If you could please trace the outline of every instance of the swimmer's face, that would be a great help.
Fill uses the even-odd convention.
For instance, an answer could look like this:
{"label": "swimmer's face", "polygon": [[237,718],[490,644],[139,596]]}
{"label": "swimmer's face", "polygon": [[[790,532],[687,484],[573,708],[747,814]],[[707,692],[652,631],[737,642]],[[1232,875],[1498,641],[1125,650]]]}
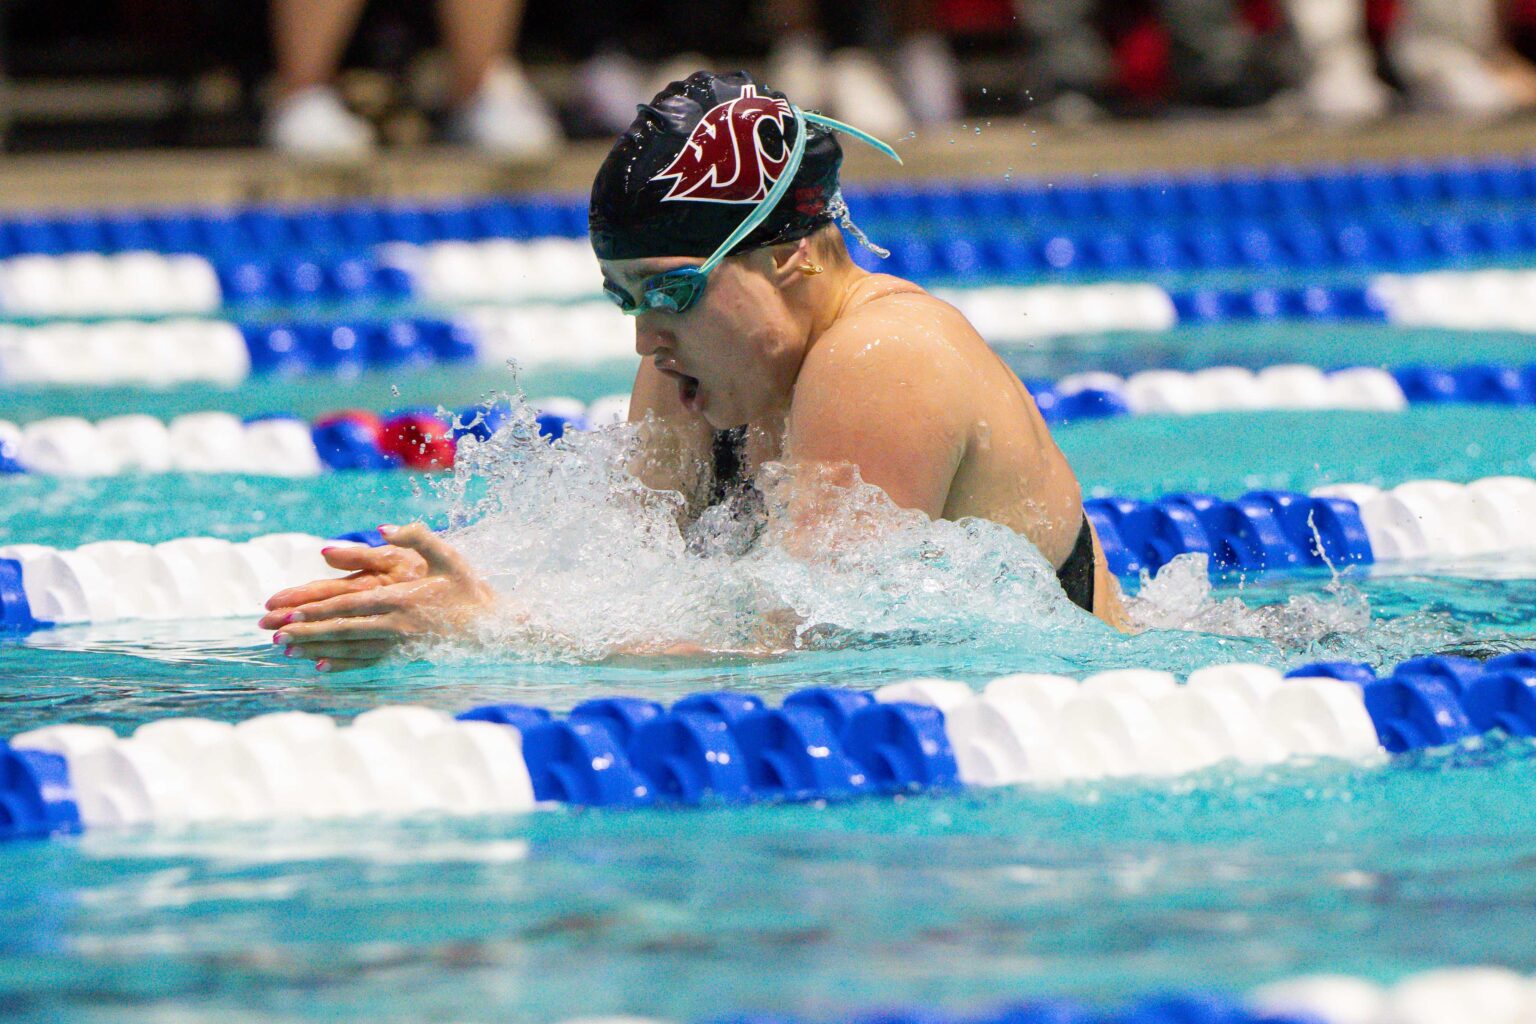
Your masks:
{"label": "swimmer's face", "polygon": [[[681,404],[718,430],[756,421],[786,408],[804,351],[804,334],[786,303],[772,250],[757,250],[727,259],[710,274],[702,294],[684,312],[647,308],[636,317],[636,349],[642,358],[651,359],[660,371],[677,382]],[[607,285],[640,302],[643,281],[667,271],[701,264],[703,260],[682,258],[650,258],[601,262]]]}

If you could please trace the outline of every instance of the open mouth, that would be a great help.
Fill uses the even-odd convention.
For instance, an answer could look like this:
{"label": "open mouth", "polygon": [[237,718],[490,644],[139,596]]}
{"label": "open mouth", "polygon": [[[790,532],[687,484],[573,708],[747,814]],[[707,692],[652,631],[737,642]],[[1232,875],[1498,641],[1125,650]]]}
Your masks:
{"label": "open mouth", "polygon": [[696,378],[681,372],[670,366],[662,366],[658,365],[658,369],[664,374],[676,380],[678,384],[680,400],[684,407],[694,412],[698,412],[700,407],[699,397],[700,389],[700,381]]}

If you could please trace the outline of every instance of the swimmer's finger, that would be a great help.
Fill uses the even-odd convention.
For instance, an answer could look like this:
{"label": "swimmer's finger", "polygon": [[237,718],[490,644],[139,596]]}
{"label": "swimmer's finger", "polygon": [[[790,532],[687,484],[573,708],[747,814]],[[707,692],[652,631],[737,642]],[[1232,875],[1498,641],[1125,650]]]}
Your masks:
{"label": "swimmer's finger", "polygon": [[375,586],[352,592],[308,602],[290,611],[286,620],[290,623],[317,622],[328,619],[385,614],[395,609],[398,598],[390,592],[392,588]]}
{"label": "swimmer's finger", "polygon": [[414,522],[403,526],[381,528],[384,535],[391,544],[414,551],[424,559],[430,573],[442,575],[476,576],[474,571],[455,548],[429,529],[424,523]]}
{"label": "swimmer's finger", "polygon": [[311,643],[335,639],[350,640],[378,639],[385,640],[400,637],[403,632],[389,623],[386,616],[377,615],[329,619],[316,622],[294,622],[282,627],[272,640],[279,645]]}
{"label": "swimmer's finger", "polygon": [[388,656],[397,646],[392,640],[337,640],[314,643],[294,643],[287,651],[288,656],[313,661],[325,659],[361,660],[378,660]]}
{"label": "swimmer's finger", "polygon": [[386,548],[369,546],[362,544],[348,544],[326,547],[321,550],[321,554],[325,561],[334,568],[350,571],[365,570],[376,570],[389,560]]}
{"label": "swimmer's finger", "polygon": [[338,579],[317,580],[277,592],[267,600],[266,607],[274,612],[280,609],[289,610],[308,604],[342,595],[374,589],[387,582],[374,575],[355,575]]}
{"label": "swimmer's finger", "polygon": [[386,573],[398,573],[411,567],[422,568],[420,556],[413,552],[390,545],[373,547],[359,544],[334,546],[322,549],[322,554],[328,564],[337,569],[352,571]]}

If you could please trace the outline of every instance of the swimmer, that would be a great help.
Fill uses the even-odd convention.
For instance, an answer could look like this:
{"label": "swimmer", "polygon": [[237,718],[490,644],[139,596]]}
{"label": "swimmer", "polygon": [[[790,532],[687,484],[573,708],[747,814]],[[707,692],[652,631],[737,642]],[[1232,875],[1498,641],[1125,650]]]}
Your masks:
{"label": "swimmer", "polygon": [[[863,481],[884,491],[896,505],[943,519],[980,518],[1008,526],[1028,538],[1051,564],[1068,599],[1117,629],[1127,627],[1119,593],[1084,510],[1079,484],[1022,383],[957,310],[906,280],[864,271],[851,260],[842,230],[861,240],[839,192],[840,132],[890,150],[849,126],[800,110],[744,73],[698,73],[658,94],[616,143],[594,179],[589,230],[609,298],[635,319],[639,366],[629,418],[644,425],[636,474],[650,488],[681,492],[695,511],[740,491],[769,463],[785,465],[791,484],[789,537],[815,535],[818,483]],[[386,546],[329,548],[327,563],[352,575],[303,585],[273,595],[262,623],[290,656],[314,659],[322,672],[364,667],[419,639],[465,636],[499,598],[452,546],[420,524],[385,528]]]}

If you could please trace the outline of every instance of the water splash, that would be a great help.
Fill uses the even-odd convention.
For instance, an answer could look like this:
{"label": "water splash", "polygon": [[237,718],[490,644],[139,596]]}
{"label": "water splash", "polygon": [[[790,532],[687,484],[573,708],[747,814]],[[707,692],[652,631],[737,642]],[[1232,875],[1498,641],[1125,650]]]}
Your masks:
{"label": "water splash", "polygon": [[[810,648],[979,643],[1058,652],[1070,662],[1102,664],[1117,657],[1146,659],[1149,647],[1186,648],[1190,632],[1245,639],[1230,654],[1276,663],[1315,650],[1378,645],[1380,628],[1363,593],[1337,579],[1324,590],[1258,608],[1235,598],[1215,600],[1203,558],[1179,558],[1128,602],[1132,619],[1146,634],[1126,640],[1069,603],[1044,558],[1021,534],[984,520],[938,521],[896,507],[884,493],[848,472],[793,484],[784,468],[770,465],[760,475],[757,514],[739,502],[714,507],[682,530],[683,497],[646,488],[630,472],[645,423],[571,434],[552,444],[540,436],[532,410],[516,395],[507,425],[487,441],[463,440],[453,476],[436,486],[451,510],[448,536],[506,599],[510,612],[487,623],[483,642],[535,660],[598,660],[620,652],[665,650],[672,647],[762,654]],[[819,511],[815,532],[795,531],[785,510],[790,500],[815,502]]]}

